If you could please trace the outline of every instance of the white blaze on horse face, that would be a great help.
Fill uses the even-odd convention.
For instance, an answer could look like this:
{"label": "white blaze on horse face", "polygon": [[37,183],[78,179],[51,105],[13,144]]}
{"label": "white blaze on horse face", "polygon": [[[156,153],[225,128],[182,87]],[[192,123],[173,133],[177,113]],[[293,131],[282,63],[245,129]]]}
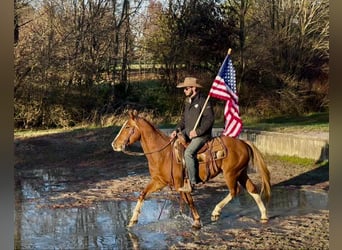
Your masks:
{"label": "white blaze on horse face", "polygon": [[114,151],[122,151],[124,145],[118,146],[116,145],[116,141],[120,135],[122,131],[126,125],[128,121],[128,119],[123,125],[119,132],[113,141],[112,144],[111,144]]}

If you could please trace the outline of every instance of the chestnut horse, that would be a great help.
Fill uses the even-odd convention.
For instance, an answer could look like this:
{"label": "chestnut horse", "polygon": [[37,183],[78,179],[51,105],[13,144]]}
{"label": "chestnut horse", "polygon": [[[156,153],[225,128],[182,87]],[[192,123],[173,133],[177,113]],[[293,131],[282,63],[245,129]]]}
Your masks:
{"label": "chestnut horse", "polygon": [[[147,157],[149,170],[151,179],[140,195],[134,210],[128,226],[130,227],[137,223],[138,219],[144,200],[149,194],[160,190],[166,186],[170,186],[176,190],[183,185],[184,178],[182,165],[175,157],[173,145],[174,140],[171,139],[145,119],[137,115],[137,111],[129,112],[129,118],[124,124],[111,145],[114,151],[129,152],[124,148],[139,140],[145,156]],[[271,193],[270,180],[270,174],[260,152],[254,145],[249,142],[225,136],[220,136],[222,142],[227,149],[227,153],[214,170],[211,169],[209,177],[204,163],[199,163],[199,176],[203,182],[216,176],[220,173],[222,173],[229,191],[228,195],[220,202],[216,205],[211,215],[211,221],[217,221],[224,206],[234,198],[239,192],[239,184],[246,189],[256,202],[261,214],[261,222],[267,222],[268,220],[266,209],[257,188],[248,176],[247,171],[250,161],[253,166],[257,166],[262,181],[261,192],[268,201]],[[192,226],[197,229],[201,228],[200,216],[195,206],[191,193],[179,192],[182,198],[190,208],[193,218],[193,222]]]}

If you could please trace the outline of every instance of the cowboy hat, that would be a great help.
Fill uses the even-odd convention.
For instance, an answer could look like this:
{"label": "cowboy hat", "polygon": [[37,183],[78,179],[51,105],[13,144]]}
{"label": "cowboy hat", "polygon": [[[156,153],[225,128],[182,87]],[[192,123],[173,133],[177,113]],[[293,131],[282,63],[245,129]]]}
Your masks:
{"label": "cowboy hat", "polygon": [[180,83],[175,87],[179,88],[190,87],[195,87],[202,88],[202,85],[198,84],[198,79],[194,77],[187,77],[183,80],[185,81]]}

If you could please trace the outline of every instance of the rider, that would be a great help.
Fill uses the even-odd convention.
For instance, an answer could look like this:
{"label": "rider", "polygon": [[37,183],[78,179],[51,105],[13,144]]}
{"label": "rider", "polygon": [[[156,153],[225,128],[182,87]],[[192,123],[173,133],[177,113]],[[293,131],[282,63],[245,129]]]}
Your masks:
{"label": "rider", "polygon": [[184,157],[190,183],[188,181],[177,191],[186,192],[191,192],[197,183],[199,183],[197,153],[199,150],[211,137],[212,128],[214,123],[214,114],[212,106],[208,101],[196,128],[194,128],[198,118],[199,118],[201,111],[206,101],[206,97],[202,95],[199,88],[203,87],[198,83],[198,79],[194,77],[186,77],[184,81],[176,86],[178,88],[184,88],[184,93],[186,97],[184,109],[180,121],[176,127],[176,130],[171,133],[171,138],[174,138],[178,132],[182,132],[186,139],[190,143],[184,151]]}

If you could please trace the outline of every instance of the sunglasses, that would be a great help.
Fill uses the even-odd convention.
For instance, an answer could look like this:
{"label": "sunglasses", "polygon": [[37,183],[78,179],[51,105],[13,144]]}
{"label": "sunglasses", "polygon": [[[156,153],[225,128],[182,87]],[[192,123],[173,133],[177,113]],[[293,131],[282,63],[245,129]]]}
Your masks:
{"label": "sunglasses", "polygon": [[186,87],[185,89],[186,91],[192,88],[193,87]]}

